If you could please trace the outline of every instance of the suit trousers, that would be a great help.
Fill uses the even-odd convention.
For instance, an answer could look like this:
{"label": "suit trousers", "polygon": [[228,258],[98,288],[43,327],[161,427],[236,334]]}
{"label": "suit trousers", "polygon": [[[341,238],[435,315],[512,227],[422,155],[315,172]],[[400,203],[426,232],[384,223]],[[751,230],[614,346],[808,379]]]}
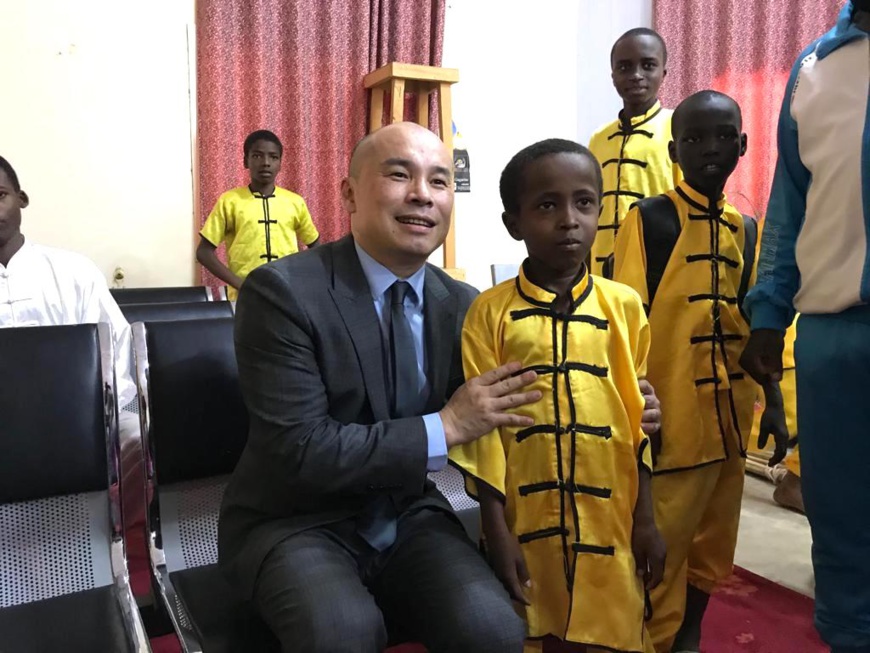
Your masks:
{"label": "suit trousers", "polygon": [[264,560],[254,590],[254,605],[281,642],[283,652],[374,653],[385,650],[389,641],[421,641],[431,653],[521,653],[526,626],[514,611],[508,596],[455,517],[439,510],[424,509],[399,517],[396,543],[382,552],[375,551],[357,533],[354,519],[305,531],[281,541]]}

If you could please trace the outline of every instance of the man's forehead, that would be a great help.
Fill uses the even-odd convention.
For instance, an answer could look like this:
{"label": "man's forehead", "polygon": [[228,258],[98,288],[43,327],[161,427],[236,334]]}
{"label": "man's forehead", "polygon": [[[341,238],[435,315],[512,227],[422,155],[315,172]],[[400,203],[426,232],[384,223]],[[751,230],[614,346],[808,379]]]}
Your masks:
{"label": "man's forehead", "polygon": [[400,162],[411,164],[425,163],[423,164],[452,165],[452,161],[443,143],[433,134],[432,138],[397,133],[393,133],[382,139],[378,139],[373,145],[371,158],[380,166]]}

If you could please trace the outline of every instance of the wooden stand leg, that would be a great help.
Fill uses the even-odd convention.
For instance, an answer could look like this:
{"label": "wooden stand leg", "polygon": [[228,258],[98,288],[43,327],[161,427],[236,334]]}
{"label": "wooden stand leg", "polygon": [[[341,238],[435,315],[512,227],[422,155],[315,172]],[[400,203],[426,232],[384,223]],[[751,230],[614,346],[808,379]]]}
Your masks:
{"label": "wooden stand leg", "polygon": [[390,124],[403,121],[404,117],[404,105],[405,83],[405,79],[393,79],[391,86],[391,107]]}
{"label": "wooden stand leg", "polygon": [[424,127],[429,128],[429,93],[421,89],[417,95],[417,123]]}
{"label": "wooden stand leg", "polygon": [[[440,119],[440,137],[445,144],[452,158],[453,148],[451,84],[441,83],[439,87],[438,96]],[[451,222],[449,231],[443,246],[443,268],[456,268],[455,231],[455,206],[451,213]]]}
{"label": "wooden stand leg", "polygon": [[369,128],[369,132],[373,132],[382,127],[383,123],[383,119],[384,97],[385,93],[383,88],[372,88]]}

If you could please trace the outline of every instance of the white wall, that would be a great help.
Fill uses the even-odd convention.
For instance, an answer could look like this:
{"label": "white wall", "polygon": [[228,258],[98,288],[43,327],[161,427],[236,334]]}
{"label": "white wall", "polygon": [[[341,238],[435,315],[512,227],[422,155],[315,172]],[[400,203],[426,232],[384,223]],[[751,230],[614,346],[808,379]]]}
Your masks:
{"label": "white wall", "polygon": [[526,253],[522,244],[512,240],[502,225],[498,182],[501,171],[516,151],[543,138],[560,137],[586,142],[597,127],[615,117],[621,104],[610,83],[609,54],[614,40],[629,28],[651,24],[652,0],[502,0],[498,3],[475,0],[450,0],[446,14],[443,66],[459,68],[461,81],[453,87],[453,116],[470,155],[472,193],[456,195],[457,267],[465,268],[468,282],[482,289],[491,286],[489,264],[521,261]]}
{"label": "white wall", "polygon": [[193,283],[193,199],[191,161],[191,126],[186,25],[193,22],[193,2],[158,0],[136,4],[114,0],[2,0],[3,35],[0,39],[0,59],[3,63],[3,93],[0,126],[0,153],[11,161],[32,201],[24,213],[23,233],[31,240],[88,254],[109,279],[116,266],[124,267],[127,286],[182,285]]}

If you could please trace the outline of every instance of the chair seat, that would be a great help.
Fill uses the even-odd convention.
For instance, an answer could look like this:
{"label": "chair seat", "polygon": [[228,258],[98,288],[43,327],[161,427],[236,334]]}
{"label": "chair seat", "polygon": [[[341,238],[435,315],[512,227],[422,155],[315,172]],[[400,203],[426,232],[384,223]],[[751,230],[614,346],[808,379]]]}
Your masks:
{"label": "chair seat", "polygon": [[202,644],[204,653],[241,653],[251,651],[265,652],[280,651],[280,644],[265,624],[254,612],[250,605],[238,599],[230,586],[219,571],[216,565],[208,565],[170,573],[170,579],[188,615],[199,640]]}
{"label": "chair seat", "polygon": [[113,585],[69,594],[49,599],[0,609],[0,651],[63,651],[67,653],[93,653],[97,651],[132,651],[125,632],[124,621]]}

